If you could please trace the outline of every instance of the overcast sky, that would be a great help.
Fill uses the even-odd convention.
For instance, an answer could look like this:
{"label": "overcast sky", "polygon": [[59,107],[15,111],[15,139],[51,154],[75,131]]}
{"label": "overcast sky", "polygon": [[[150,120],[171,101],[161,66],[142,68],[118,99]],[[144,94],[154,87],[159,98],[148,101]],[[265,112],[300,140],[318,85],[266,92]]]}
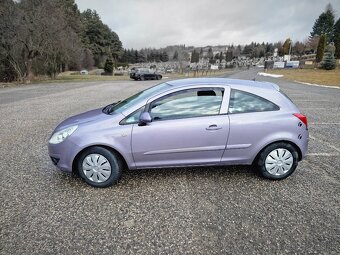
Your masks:
{"label": "overcast sky", "polygon": [[233,44],[244,44],[252,41],[261,42],[275,42],[290,37],[293,41],[305,39],[309,35],[315,20],[324,10],[327,4],[331,3],[336,12],[338,19],[340,12],[340,0],[255,0],[239,0],[235,1],[225,0],[119,0],[75,0],[80,10],[95,9],[104,23],[117,33],[125,48],[164,47],[168,45],[183,44],[197,46]]}

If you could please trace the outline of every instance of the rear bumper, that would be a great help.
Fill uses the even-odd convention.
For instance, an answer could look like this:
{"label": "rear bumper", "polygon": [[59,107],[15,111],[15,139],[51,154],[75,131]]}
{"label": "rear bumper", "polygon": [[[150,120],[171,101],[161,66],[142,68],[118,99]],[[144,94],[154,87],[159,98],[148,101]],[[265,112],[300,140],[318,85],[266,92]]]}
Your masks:
{"label": "rear bumper", "polygon": [[301,152],[301,160],[306,158],[308,150],[309,137],[309,133],[307,129],[306,131],[303,135],[302,133],[302,139],[301,137],[299,145]]}

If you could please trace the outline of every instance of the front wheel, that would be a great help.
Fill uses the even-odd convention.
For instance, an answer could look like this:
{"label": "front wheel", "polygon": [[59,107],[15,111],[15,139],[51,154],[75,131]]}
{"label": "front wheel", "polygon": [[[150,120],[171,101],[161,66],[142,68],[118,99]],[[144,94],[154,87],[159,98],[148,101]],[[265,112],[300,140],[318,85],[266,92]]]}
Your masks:
{"label": "front wheel", "polygon": [[270,145],[263,150],[260,154],[258,158],[257,164],[260,174],[264,177],[269,179],[278,180],[284,179],[292,174],[295,170],[298,164],[298,153],[295,148],[291,144],[287,143],[279,142],[281,143],[275,143]]}
{"label": "front wheel", "polygon": [[79,174],[85,182],[92,186],[97,187],[106,187],[110,186],[118,181],[121,176],[122,172],[123,164],[119,156],[112,152],[102,147],[91,147],[82,153],[78,160],[77,165]]}

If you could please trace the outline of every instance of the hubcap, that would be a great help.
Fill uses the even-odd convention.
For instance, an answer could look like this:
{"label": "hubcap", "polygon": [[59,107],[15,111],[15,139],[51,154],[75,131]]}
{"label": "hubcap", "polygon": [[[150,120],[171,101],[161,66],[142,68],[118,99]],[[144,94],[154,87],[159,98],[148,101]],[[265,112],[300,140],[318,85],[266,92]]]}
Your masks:
{"label": "hubcap", "polygon": [[111,174],[111,166],[107,158],[99,154],[88,154],[83,161],[82,166],[83,173],[85,174],[86,178],[87,178],[92,181],[98,183],[106,181],[110,176]]}
{"label": "hubcap", "polygon": [[273,175],[279,176],[287,173],[291,168],[293,164],[293,156],[289,150],[281,148],[278,148],[269,153],[265,160],[265,167],[268,172]]}

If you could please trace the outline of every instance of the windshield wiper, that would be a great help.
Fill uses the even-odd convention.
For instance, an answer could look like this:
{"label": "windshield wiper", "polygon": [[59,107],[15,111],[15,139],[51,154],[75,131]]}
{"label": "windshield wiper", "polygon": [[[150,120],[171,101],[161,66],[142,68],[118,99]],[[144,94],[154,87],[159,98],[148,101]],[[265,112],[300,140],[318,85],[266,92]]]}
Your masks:
{"label": "windshield wiper", "polygon": [[122,101],[117,101],[119,102],[115,102],[104,107],[102,111],[103,113],[107,114],[111,114],[112,112],[112,108],[117,104]]}

